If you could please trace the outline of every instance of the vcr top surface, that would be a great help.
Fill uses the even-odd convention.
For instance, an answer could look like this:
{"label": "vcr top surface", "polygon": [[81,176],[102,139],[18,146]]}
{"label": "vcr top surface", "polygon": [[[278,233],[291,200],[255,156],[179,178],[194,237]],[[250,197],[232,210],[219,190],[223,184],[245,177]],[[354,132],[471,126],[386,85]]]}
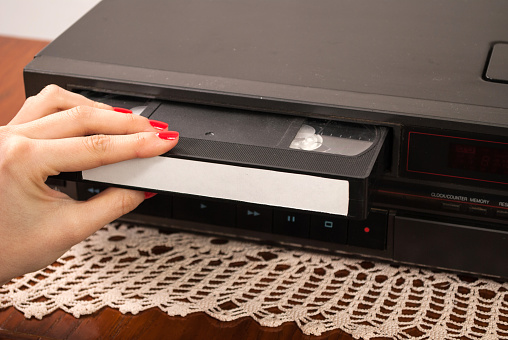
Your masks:
{"label": "vcr top surface", "polygon": [[387,0],[383,1],[333,0],[312,1],[306,0],[170,0],[104,0],[38,55],[74,62],[59,62],[47,67],[71,74],[107,80],[111,79],[143,84],[155,84],[163,88],[180,88],[239,96],[331,105],[422,117],[508,127],[508,80],[490,80],[485,76],[491,53],[495,45],[508,43],[508,2],[503,0],[479,0],[473,1],[451,0]]}

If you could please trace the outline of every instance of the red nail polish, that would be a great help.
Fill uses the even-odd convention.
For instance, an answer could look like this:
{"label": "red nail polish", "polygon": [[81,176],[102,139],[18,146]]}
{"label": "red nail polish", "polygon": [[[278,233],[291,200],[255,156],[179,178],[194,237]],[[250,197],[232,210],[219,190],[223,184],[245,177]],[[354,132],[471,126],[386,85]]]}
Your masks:
{"label": "red nail polish", "polygon": [[162,132],[157,133],[157,134],[158,137],[165,140],[175,140],[179,137],[179,133],[175,131],[164,131]]}
{"label": "red nail polish", "polygon": [[132,111],[131,110],[117,107],[113,107],[113,110],[116,112],[124,113],[128,114],[132,114]]}
{"label": "red nail polish", "polygon": [[153,197],[157,194],[156,193],[150,192],[146,192],[144,193],[145,195],[145,199],[148,199]]}
{"label": "red nail polish", "polygon": [[149,120],[150,124],[155,128],[159,130],[166,130],[168,128],[168,124],[164,122],[153,120]]}

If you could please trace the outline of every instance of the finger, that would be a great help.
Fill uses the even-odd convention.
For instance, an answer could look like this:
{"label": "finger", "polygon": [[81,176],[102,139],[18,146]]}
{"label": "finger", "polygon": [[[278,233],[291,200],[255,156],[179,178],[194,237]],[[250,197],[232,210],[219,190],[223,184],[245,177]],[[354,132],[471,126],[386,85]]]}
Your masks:
{"label": "finger", "polygon": [[44,139],[63,138],[83,136],[100,133],[105,134],[130,134],[145,131],[158,131],[167,129],[167,124],[162,122],[153,121],[141,116],[116,112],[111,110],[106,110],[95,108],[88,106],[78,106],[71,109],[53,114],[34,121],[13,127],[17,132],[27,137],[35,139]]}
{"label": "finger", "polygon": [[91,100],[83,96],[66,90],[54,85],[48,85],[37,95],[28,98],[16,116],[8,124],[12,125],[24,123],[52,114],[59,111],[67,110],[76,106],[89,106],[104,109],[111,109],[111,106]]}
{"label": "finger", "polygon": [[96,135],[55,140],[36,140],[35,152],[41,155],[47,155],[45,159],[40,163],[47,168],[42,170],[48,175],[52,175],[59,172],[65,172],[80,171],[94,168],[104,165],[135,158],[142,158],[153,157],[167,152],[177,144],[178,140],[178,133],[171,131],[162,131],[157,133],[153,132],[144,132],[128,135]]}
{"label": "finger", "polygon": [[[66,227],[59,233],[66,233],[70,246],[83,240],[105,225],[120,217],[136,208],[145,198],[144,192],[118,188],[108,188],[87,201],[81,202],[70,202],[60,217],[61,221],[68,221],[60,224]],[[68,230],[70,225],[73,230]]]}

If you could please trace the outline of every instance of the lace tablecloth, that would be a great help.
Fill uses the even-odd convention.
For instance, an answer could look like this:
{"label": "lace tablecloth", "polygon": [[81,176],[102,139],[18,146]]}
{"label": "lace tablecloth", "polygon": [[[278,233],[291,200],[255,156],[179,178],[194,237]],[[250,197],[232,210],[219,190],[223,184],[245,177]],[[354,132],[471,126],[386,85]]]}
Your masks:
{"label": "lace tablecloth", "polygon": [[249,316],[264,326],[274,327],[288,321],[295,321],[305,334],[319,335],[326,331],[339,328],[357,338],[369,339],[382,336],[398,339],[508,339],[508,284],[486,279],[474,279],[403,266],[396,266],[333,255],[326,255],[184,233],[166,234],[154,229],[118,224],[110,224],[70,250],[58,261],[46,269],[17,278],[0,288],[0,309],[12,306],[24,313],[25,317],[42,318],[59,308],[77,317],[93,313],[107,306],[125,313],[136,313],[156,306],[171,316],[183,316],[195,312],[204,312],[218,320],[227,321]]}

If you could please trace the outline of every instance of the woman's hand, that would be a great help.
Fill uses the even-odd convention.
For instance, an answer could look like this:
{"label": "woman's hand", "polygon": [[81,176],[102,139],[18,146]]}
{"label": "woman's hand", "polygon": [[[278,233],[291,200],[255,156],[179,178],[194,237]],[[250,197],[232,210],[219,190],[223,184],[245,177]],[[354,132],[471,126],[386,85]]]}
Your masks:
{"label": "woman's hand", "polygon": [[22,274],[40,269],[52,263],[67,251],[70,247],[84,239],[106,224],[132,210],[145,199],[145,193],[126,189],[110,188],[84,202],[75,201],[63,193],[51,189],[45,183],[48,176],[70,171],[79,171],[134,158],[153,157],[169,151],[178,142],[178,133],[166,132],[167,124],[151,121],[144,117],[114,111],[110,106],[92,101],[80,95],[66,91],[51,84],[36,96],[29,98],[19,112],[7,126],[0,127],[0,284]]}

